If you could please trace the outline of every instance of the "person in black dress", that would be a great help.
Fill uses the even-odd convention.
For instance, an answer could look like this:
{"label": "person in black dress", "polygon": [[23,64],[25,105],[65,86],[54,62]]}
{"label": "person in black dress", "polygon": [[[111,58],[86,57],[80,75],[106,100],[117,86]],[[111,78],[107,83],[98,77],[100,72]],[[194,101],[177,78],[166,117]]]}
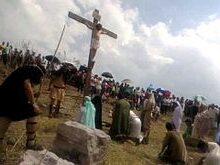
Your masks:
{"label": "person in black dress", "polygon": [[97,129],[102,129],[102,99],[100,95],[95,95],[93,99],[92,98],[92,102],[94,105],[96,110],[95,117],[95,125]]}
{"label": "person in black dress", "polygon": [[42,148],[41,146],[36,144],[35,138],[36,136],[37,122],[36,117],[40,112],[39,108],[35,102],[33,87],[37,85],[41,84],[45,71],[43,67],[35,66],[25,66],[19,68],[10,74],[0,86],[0,102],[1,106],[0,111],[0,158],[3,159],[4,151],[3,141],[5,134],[10,126],[11,122],[27,119],[26,126],[27,141],[26,146],[27,149],[41,150]]}

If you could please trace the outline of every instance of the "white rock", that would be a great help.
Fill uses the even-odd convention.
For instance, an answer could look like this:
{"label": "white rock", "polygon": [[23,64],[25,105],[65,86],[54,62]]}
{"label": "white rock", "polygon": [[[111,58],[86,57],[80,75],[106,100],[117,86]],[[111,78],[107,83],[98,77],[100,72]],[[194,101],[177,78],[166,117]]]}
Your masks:
{"label": "white rock", "polygon": [[58,126],[57,134],[56,138],[54,142],[54,150],[57,154],[62,156],[67,154],[71,161],[78,160],[80,164],[86,165],[87,164],[99,164],[102,162],[105,155],[108,144],[110,144],[111,139],[109,135],[107,135],[104,131],[96,129],[91,129],[77,122],[71,121],[67,122]]}
{"label": "white rock", "polygon": [[20,165],[74,165],[74,163],[68,161],[60,158],[56,155],[54,153],[47,151],[49,150],[35,151],[31,150],[27,150],[24,154],[21,162]]}

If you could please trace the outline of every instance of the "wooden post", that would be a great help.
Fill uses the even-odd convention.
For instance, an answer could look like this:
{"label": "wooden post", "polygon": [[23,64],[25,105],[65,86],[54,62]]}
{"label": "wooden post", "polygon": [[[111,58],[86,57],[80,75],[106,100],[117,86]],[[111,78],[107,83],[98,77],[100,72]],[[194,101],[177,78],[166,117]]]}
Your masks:
{"label": "wooden post", "polygon": [[[89,96],[90,92],[90,83],[91,79],[92,71],[94,64],[94,62],[92,58],[96,55],[93,53],[95,53],[91,48],[91,46],[90,47],[89,56],[88,61],[86,79],[86,81],[84,89],[84,97],[87,96]],[[93,21],[94,27],[98,22],[98,21],[94,16]],[[95,31],[93,28],[92,33],[90,46],[92,43],[92,39],[94,38],[94,31]],[[97,11],[98,13],[100,12],[98,11]]]}
{"label": "wooden post", "polygon": [[53,62],[58,50],[63,37],[65,30],[66,27],[65,24],[64,24],[60,37],[56,48],[52,59],[50,63],[50,67],[51,67]]}

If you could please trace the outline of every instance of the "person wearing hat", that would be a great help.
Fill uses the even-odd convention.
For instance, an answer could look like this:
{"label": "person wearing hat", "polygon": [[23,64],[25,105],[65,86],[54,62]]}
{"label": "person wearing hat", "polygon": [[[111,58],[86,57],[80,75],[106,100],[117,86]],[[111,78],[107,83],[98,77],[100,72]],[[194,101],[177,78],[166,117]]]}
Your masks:
{"label": "person wearing hat", "polygon": [[25,66],[19,68],[10,74],[0,86],[0,97],[1,107],[5,107],[0,109],[0,161],[4,161],[5,153],[3,143],[4,138],[7,131],[11,123],[12,122],[27,119],[26,126],[26,130],[27,138],[26,147],[27,149],[40,150],[42,149],[42,146],[36,144],[36,139],[37,121],[36,116],[40,114],[39,108],[35,101],[33,89],[34,86],[41,84],[45,71],[43,67],[35,66]]}

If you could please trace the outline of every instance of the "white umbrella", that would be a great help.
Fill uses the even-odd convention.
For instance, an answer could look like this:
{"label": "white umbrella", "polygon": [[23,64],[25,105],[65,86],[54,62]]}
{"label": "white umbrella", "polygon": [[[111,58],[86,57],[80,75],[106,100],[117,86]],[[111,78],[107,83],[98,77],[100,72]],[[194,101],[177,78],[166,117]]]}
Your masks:
{"label": "white umbrella", "polygon": [[133,82],[129,79],[125,79],[121,82],[124,83],[131,83]]}

